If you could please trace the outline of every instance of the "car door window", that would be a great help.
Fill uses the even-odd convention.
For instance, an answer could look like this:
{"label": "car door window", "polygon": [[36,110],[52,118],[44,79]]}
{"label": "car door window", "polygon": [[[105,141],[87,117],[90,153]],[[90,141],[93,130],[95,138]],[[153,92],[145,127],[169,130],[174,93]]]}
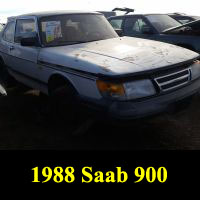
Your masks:
{"label": "car door window", "polygon": [[16,43],[20,43],[21,38],[29,36],[36,32],[35,27],[35,23],[34,19],[19,19],[21,20],[17,20],[16,27],[15,41]]}
{"label": "car door window", "polygon": [[9,22],[6,27],[3,35],[3,39],[8,42],[14,42],[14,38],[15,28],[15,22]]}
{"label": "car door window", "polygon": [[122,25],[123,19],[114,19],[110,20],[110,23],[114,29],[121,29],[122,27]]}
{"label": "car door window", "polygon": [[143,34],[145,29],[147,28],[151,29],[151,27],[141,18],[128,18],[125,20],[124,29],[124,33],[127,34]]}

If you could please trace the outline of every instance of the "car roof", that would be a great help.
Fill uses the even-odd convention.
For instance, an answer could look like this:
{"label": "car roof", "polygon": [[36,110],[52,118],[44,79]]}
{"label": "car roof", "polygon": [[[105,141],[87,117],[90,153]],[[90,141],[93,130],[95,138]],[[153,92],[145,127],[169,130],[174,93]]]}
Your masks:
{"label": "car roof", "polygon": [[171,14],[167,14],[170,16],[177,17],[187,18],[196,19],[200,18],[200,16],[184,15]]}
{"label": "car roof", "polygon": [[142,16],[155,15],[167,15],[169,14],[155,13],[151,13],[147,14],[132,14],[122,15],[112,16],[107,19],[118,18],[126,17],[135,16]]}
{"label": "car roof", "polygon": [[183,17],[188,18],[192,18],[193,16],[186,15],[176,14],[167,14],[170,16]]}
{"label": "car roof", "polygon": [[40,18],[40,17],[53,16],[58,15],[73,14],[97,14],[102,15],[102,14],[98,12],[86,11],[69,10],[68,10],[60,10],[56,11],[51,11],[35,12],[26,14],[15,16],[10,17],[7,19],[11,20],[16,18],[27,17],[32,16]]}

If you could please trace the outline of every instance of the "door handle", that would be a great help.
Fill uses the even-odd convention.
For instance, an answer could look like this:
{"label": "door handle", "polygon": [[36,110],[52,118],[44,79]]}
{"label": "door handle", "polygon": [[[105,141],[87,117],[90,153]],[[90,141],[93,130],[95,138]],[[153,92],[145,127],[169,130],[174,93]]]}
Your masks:
{"label": "door handle", "polygon": [[14,46],[11,46],[9,47],[10,51],[14,50]]}

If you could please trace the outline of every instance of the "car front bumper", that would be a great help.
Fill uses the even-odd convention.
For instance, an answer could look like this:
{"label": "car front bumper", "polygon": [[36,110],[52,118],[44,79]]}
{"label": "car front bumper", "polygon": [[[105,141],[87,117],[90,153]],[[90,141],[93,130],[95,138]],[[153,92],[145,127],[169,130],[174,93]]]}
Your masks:
{"label": "car front bumper", "polygon": [[200,92],[200,78],[199,78],[186,86],[169,93],[160,95],[159,96],[155,96],[151,98],[145,99],[139,101],[133,100],[135,101],[103,101],[103,100],[98,102],[89,100],[85,101],[89,107],[96,111],[96,115],[101,116],[103,116],[103,118],[107,117],[115,119],[129,120],[134,119],[143,118],[172,110],[179,104],[185,100],[191,97]]}

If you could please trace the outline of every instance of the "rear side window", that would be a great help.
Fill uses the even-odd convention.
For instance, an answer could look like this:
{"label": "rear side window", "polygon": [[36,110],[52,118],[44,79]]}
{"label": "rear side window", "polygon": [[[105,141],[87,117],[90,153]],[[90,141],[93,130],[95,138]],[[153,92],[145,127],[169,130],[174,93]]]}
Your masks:
{"label": "rear side window", "polygon": [[144,30],[147,26],[150,30],[149,24],[148,26],[145,21],[141,18],[128,18],[125,20],[124,29],[124,33],[127,34],[143,34],[144,32]]}
{"label": "rear side window", "polygon": [[34,33],[36,32],[35,27],[35,23],[34,19],[20,19],[22,20],[17,20],[16,27],[15,42],[18,43],[20,42],[21,38],[29,36]]}
{"label": "rear side window", "polygon": [[8,42],[14,42],[14,38],[15,28],[15,22],[9,22],[6,27],[3,35],[3,39]]}
{"label": "rear side window", "polygon": [[113,19],[109,21],[113,28],[116,29],[121,29],[122,27],[122,25],[123,19]]}

